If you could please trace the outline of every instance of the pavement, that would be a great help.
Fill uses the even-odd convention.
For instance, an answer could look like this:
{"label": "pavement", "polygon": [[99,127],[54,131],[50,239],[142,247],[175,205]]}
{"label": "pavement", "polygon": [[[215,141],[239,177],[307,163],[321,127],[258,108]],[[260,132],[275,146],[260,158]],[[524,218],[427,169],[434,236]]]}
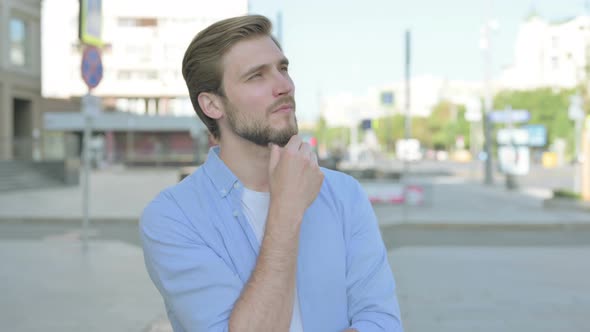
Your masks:
{"label": "pavement", "polygon": [[[577,332],[590,330],[587,314],[590,310],[590,264],[587,259],[590,255],[590,246],[568,247],[495,247],[412,246],[389,250],[389,261],[396,278],[398,299],[400,303],[405,332],[448,332],[495,331],[534,332],[544,331]],[[0,259],[6,268],[0,269],[0,281],[3,286],[3,295],[0,299],[1,330],[18,332],[55,331],[65,332],[100,331],[171,332],[162,300],[146,274],[140,248],[117,241],[91,241],[87,251],[83,249],[78,232],[45,238],[41,241],[13,240],[0,242]]]}
{"label": "pavement", "polygon": [[[386,225],[399,224],[422,226],[450,227],[459,225],[484,226],[513,226],[590,225],[590,212],[564,209],[543,209],[543,200],[549,197],[550,191],[532,187],[524,187],[516,191],[507,190],[500,184],[485,186],[471,178],[459,177],[432,177],[430,178],[410,178],[405,182],[424,186],[427,198],[423,204],[415,206],[384,204],[375,205],[376,212],[381,223]],[[162,189],[177,183],[180,171],[176,168],[141,169],[112,168],[94,171],[90,178],[90,219],[95,222],[137,222],[143,209],[154,196]],[[80,222],[82,218],[82,186],[75,186],[0,193],[0,221]],[[395,190],[401,184],[393,182],[361,181],[364,188],[369,195]]]}
{"label": "pavement", "polygon": [[556,248],[536,247],[519,248],[512,247],[405,247],[390,252],[389,259],[397,281],[399,299],[406,332],[475,332],[533,332],[546,331],[575,332],[590,331],[590,323],[587,318],[590,308],[590,264],[587,258],[590,253],[590,247],[560,247]]}
{"label": "pavement", "polygon": [[3,267],[0,271],[0,281],[3,290],[0,299],[0,330],[20,332],[29,331],[60,331],[64,332],[85,331],[91,332],[116,331],[148,331],[153,324],[164,319],[164,312],[162,300],[145,271],[141,249],[116,241],[91,241],[87,250],[83,250],[78,234],[70,234],[54,237],[49,237],[41,241],[11,240],[0,242],[0,259],[3,263]]}
{"label": "pavement", "polygon": [[[586,317],[590,309],[590,262],[590,245],[582,244],[573,246],[530,247],[508,246],[408,246],[389,250],[389,259],[398,284],[398,294],[406,331],[558,331],[573,332],[590,330]],[[141,248],[129,243],[97,237],[91,223],[89,248],[84,251],[79,227],[34,239],[23,236],[0,239],[0,260],[5,268],[0,269],[0,282],[3,286],[3,294],[0,298],[0,329],[12,331],[114,331],[171,332],[161,297],[146,274]],[[590,212],[542,208],[542,202],[548,193],[536,188],[523,188],[518,191],[508,191],[499,185],[487,187],[465,178],[445,177],[407,180],[429,186],[429,199],[422,206],[376,205],[375,210],[382,227],[394,226],[436,229],[466,227],[503,229],[557,227],[590,227]],[[161,190],[178,182],[178,169],[120,169],[96,170],[91,177],[91,218],[94,223],[135,225],[144,206]],[[82,190],[80,186],[4,193],[0,193],[0,223],[17,225],[28,224],[45,227],[56,224],[81,225]],[[367,193],[383,190],[384,183],[362,181]]]}

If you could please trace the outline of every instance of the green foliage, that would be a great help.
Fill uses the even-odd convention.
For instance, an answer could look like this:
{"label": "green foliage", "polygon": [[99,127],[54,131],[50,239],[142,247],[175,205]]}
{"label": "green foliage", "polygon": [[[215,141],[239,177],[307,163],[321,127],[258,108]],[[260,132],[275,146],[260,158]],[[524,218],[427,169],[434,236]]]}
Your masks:
{"label": "green foliage", "polygon": [[343,146],[348,145],[350,141],[350,129],[346,127],[328,127],[325,118],[321,117],[316,125],[315,136],[318,140],[318,144],[324,144],[328,149],[339,148]]}
{"label": "green foliage", "polygon": [[581,198],[581,194],[564,189],[554,189],[553,192],[553,197],[556,198],[563,198],[576,200],[580,200]]}
{"label": "green foliage", "polygon": [[444,100],[434,106],[431,114],[427,119],[424,125],[425,131],[417,131],[416,138],[420,139],[423,145],[433,148],[449,150],[455,148],[455,143],[458,137],[463,136],[466,149],[470,143],[469,129],[470,131],[470,124],[465,120],[464,115],[467,109],[462,105],[456,105],[448,101]]}
{"label": "green foliage", "polygon": [[400,114],[396,114],[391,116],[379,118],[373,121],[373,129],[376,135],[379,142],[384,149],[389,152],[394,151],[395,141],[399,139],[404,137],[405,133],[405,117]]}
{"label": "green foliage", "polygon": [[[553,90],[548,88],[526,91],[501,91],[494,98],[494,110],[503,109],[510,105],[513,109],[525,109],[531,112],[530,124],[540,124],[546,126],[548,133],[548,143],[551,144],[557,137],[566,139],[569,154],[573,151],[574,129],[574,123],[568,117],[569,98],[577,91],[573,90]],[[464,105],[457,105],[447,100],[443,100],[434,106],[430,115],[426,118],[416,117],[411,118],[411,137],[419,139],[423,147],[450,150],[454,149],[457,138],[463,136],[466,148],[470,147],[470,124],[465,120],[464,116],[466,109]],[[395,150],[395,142],[405,136],[405,115],[400,114],[373,119],[373,128],[380,144],[385,151],[391,152]],[[350,142],[350,129],[345,127],[328,128],[325,118],[320,118],[316,128],[316,136],[320,144],[324,143],[329,148],[341,146]],[[585,108],[590,105],[590,96],[585,96]],[[504,124],[496,124],[494,129],[503,128]],[[362,138],[362,131],[359,127],[359,138]],[[491,135],[495,137],[495,132]]]}
{"label": "green foliage", "polygon": [[531,117],[530,124],[541,124],[547,127],[548,134],[548,144],[550,144],[557,138],[563,138],[567,140],[568,151],[572,151],[574,144],[574,123],[568,118],[569,98],[576,92],[573,90],[553,90],[548,88],[523,91],[503,91],[497,94],[494,100],[494,109],[503,109],[510,105],[514,109],[525,109],[530,111]]}

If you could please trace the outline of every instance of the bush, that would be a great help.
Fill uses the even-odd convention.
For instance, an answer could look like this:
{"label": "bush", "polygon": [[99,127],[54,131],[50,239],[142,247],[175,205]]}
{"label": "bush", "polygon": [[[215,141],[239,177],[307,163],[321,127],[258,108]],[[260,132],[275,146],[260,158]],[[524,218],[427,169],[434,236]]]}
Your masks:
{"label": "bush", "polygon": [[553,192],[553,197],[556,198],[562,198],[580,200],[581,198],[581,194],[569,190],[563,189],[554,189]]}

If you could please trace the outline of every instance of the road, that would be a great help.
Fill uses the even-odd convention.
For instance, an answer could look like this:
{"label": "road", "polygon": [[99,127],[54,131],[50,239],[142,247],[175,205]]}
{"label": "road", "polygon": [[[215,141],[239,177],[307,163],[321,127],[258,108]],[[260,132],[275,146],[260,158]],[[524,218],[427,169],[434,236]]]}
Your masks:
{"label": "road", "polygon": [[[416,246],[453,246],[484,247],[495,246],[499,247],[512,246],[516,247],[563,246],[590,246],[590,226],[585,226],[569,229],[550,227],[546,229],[514,229],[510,230],[462,227],[445,228],[417,227],[410,225],[383,225],[381,229],[384,242],[389,250],[405,247]],[[54,224],[34,222],[30,223],[24,222],[5,222],[0,224],[0,241],[19,240],[31,240],[35,241],[52,240],[71,240],[79,238],[81,234],[81,227],[68,223],[58,223]],[[90,239],[97,241],[120,241],[138,247],[140,246],[136,225],[125,223],[101,223],[93,225],[90,229]]]}
{"label": "road", "polygon": [[[433,198],[427,205],[407,207],[388,205],[374,206],[398,285],[398,295],[406,328],[408,332],[507,331],[560,331],[567,332],[590,331],[586,316],[590,309],[590,265],[587,259],[590,254],[590,213],[543,209],[540,197],[505,191],[500,184],[492,187],[481,186],[473,164],[439,163],[433,164],[412,165],[423,173],[411,179],[427,185]],[[0,331],[105,331],[170,332],[170,327],[165,317],[161,298],[147,277],[138,238],[137,214],[154,193],[176,180],[176,172],[168,170],[101,172],[94,175],[94,211],[101,222],[92,222],[89,232],[90,250],[84,254],[80,247],[81,229],[77,213],[79,194],[76,188],[70,188],[3,195],[1,210],[6,211],[0,226],[0,260],[10,268],[0,269],[0,281],[5,287],[4,296],[0,297]],[[520,182],[547,189],[567,183],[571,169],[550,170],[536,169]],[[28,214],[33,221],[9,217]],[[374,189],[371,183],[362,182],[366,190]],[[445,173],[456,175],[452,177],[432,176]],[[51,222],[46,221],[40,216],[51,216]],[[378,184],[386,188],[394,182]],[[59,215],[67,217],[60,222]]]}

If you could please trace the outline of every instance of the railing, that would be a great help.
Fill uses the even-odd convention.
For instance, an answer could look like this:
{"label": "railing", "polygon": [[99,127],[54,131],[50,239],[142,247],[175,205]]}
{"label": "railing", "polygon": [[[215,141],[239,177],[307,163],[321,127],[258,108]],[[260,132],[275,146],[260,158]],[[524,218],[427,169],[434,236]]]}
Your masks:
{"label": "railing", "polygon": [[13,137],[15,138],[0,137],[0,160],[36,160],[40,159],[40,141],[31,137]]}
{"label": "railing", "polygon": [[[91,163],[94,168],[115,164],[151,166],[176,165],[193,165],[203,162],[208,150],[208,142],[204,139],[191,138],[189,134],[177,133],[172,134],[160,133],[133,133],[119,132],[111,134],[95,133],[89,143]],[[39,139],[31,137],[0,138],[0,160],[53,161],[71,159],[80,159],[82,155],[82,137],[81,133],[47,132]]]}

